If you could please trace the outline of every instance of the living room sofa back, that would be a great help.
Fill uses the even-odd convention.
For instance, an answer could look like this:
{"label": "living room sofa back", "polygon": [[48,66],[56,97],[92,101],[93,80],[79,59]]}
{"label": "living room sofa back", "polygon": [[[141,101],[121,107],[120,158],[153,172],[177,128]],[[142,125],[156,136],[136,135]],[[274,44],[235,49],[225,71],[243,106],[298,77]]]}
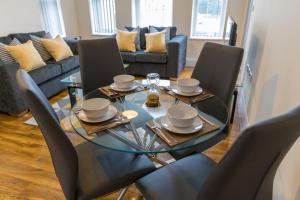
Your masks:
{"label": "living room sofa back", "polygon": [[[47,61],[45,66],[29,71],[28,72],[44,93],[48,98],[60,92],[65,89],[65,85],[60,82],[60,80],[78,71],[79,71],[79,60],[77,48],[77,42],[72,39],[65,40],[70,47],[74,54],[74,56],[65,59],[57,62],[53,59]],[[18,88],[16,84],[16,78],[15,78],[17,70],[20,68],[20,65],[16,63],[5,63],[2,61],[0,61],[0,81],[1,79],[0,88],[0,111],[13,114],[18,114],[24,112],[27,108],[21,96]],[[34,35],[38,37],[44,37],[47,33],[44,31],[38,31],[40,32],[26,33],[16,33],[10,34],[5,37],[0,37],[0,42],[5,44],[9,44],[14,38],[18,39],[21,43],[25,43],[30,39],[30,35]]]}
{"label": "living room sofa back", "polygon": [[[133,75],[140,75],[144,76],[152,72],[159,73],[161,77],[167,78],[174,77],[178,77],[178,76],[185,66],[186,62],[187,36],[183,35],[176,35],[177,29],[175,26],[169,27],[170,38],[167,42],[167,53],[151,53],[145,52],[146,46],[146,41],[145,34],[149,32],[150,27],[140,27],[140,44],[141,50],[137,50],[136,52],[120,52],[124,63],[128,64],[128,67],[126,68],[126,72]],[[163,31],[168,27],[153,27],[158,31]],[[134,27],[127,27],[126,25],[125,29],[129,31],[134,30]]]}

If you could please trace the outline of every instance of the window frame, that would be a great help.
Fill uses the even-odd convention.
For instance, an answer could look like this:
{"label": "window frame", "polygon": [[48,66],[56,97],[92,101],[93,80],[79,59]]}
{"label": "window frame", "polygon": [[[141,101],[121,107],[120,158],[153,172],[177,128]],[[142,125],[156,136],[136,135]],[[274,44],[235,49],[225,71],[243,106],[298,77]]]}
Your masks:
{"label": "window frame", "polygon": [[[136,19],[138,18],[137,11],[137,4],[138,4],[137,2],[141,0],[131,0],[132,7],[131,5],[132,11],[131,10],[132,18],[132,26],[135,27],[140,26],[141,28],[141,25],[139,24],[141,24],[139,20]],[[170,0],[171,2],[171,14],[170,12],[171,17],[171,21],[170,25],[166,25],[169,26],[173,26],[173,21],[174,5],[174,0]],[[149,24],[147,27],[151,25],[155,25],[153,24]],[[156,25],[159,26],[165,26],[163,25]]]}
{"label": "window frame", "polygon": [[[62,33],[58,33],[63,37],[66,37],[66,32],[64,20],[63,15],[62,8],[60,0],[55,0],[57,4],[58,14],[59,16],[58,17],[60,22],[59,22],[60,24]],[[43,28],[45,31],[49,31],[49,33],[53,36],[51,37],[55,37],[56,36],[52,35],[50,30],[46,30],[46,24],[43,11],[42,0],[39,1],[40,5],[41,12],[40,12],[42,23]]]}
{"label": "window frame", "polygon": [[[95,21],[93,15],[94,17],[93,9],[92,0],[88,0],[89,6],[90,19],[91,27],[91,31],[92,35],[97,36],[110,36],[115,34],[117,29],[116,24],[116,6],[115,6],[114,11],[115,9],[115,23],[114,21],[115,27],[114,26],[115,31],[112,33],[101,33],[95,32]],[[114,0],[115,1],[115,5],[116,4],[116,1]]]}
{"label": "window frame", "polygon": [[199,0],[193,0],[192,8],[191,27],[190,35],[190,39],[200,40],[213,41],[221,41],[219,40],[225,41],[226,29],[227,20],[228,12],[228,1],[230,0],[224,0],[225,2],[224,16],[222,17],[223,21],[222,23],[223,28],[222,35],[221,37],[210,37],[200,36],[194,35],[194,31],[196,27],[196,17],[197,9],[196,11],[197,5]]}

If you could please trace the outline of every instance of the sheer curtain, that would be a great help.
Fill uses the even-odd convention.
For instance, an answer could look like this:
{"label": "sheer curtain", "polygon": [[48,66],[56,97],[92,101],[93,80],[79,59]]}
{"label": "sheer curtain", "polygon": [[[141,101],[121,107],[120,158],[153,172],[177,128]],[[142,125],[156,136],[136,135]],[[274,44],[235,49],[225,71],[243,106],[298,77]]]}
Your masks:
{"label": "sheer curtain", "polygon": [[56,36],[58,34],[65,36],[65,30],[62,16],[61,11],[60,3],[59,0],[40,0],[40,2],[42,17],[45,31],[49,32],[52,36]]}
{"label": "sheer curtain", "polygon": [[133,21],[135,22],[134,26],[139,26],[143,27],[151,25],[158,26],[171,26],[172,24],[172,11],[173,9],[172,0],[133,0],[134,5],[135,13]]}
{"label": "sheer curtain", "polygon": [[111,34],[115,33],[116,25],[115,0],[90,0],[90,8],[92,25],[93,33],[96,34]]}

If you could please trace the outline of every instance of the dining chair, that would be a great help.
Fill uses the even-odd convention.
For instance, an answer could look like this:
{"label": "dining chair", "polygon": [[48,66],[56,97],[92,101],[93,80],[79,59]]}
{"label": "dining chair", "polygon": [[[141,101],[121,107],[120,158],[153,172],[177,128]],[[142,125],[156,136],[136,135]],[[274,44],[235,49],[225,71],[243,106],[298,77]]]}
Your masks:
{"label": "dining chair", "polygon": [[80,199],[90,199],[107,194],[127,186],[134,182],[138,178],[156,169],[151,161],[145,155],[137,155],[108,150],[89,142],[84,142],[74,147],[69,139],[60,126],[59,119],[46,98],[38,87],[28,74],[23,70],[18,70],[17,75],[17,82],[24,99],[29,107],[42,132],[50,152],[55,171],[65,196],[67,200]]}
{"label": "dining chair", "polygon": [[86,94],[100,87],[111,84],[115,75],[125,74],[125,70],[124,68],[122,59],[118,48],[117,43],[115,38],[103,38],[105,39],[89,40],[80,40],[78,44],[79,55],[80,63],[81,79],[82,81],[83,93]]}
{"label": "dining chair", "polygon": [[272,200],[273,183],[276,172],[282,160],[292,146],[300,135],[300,105],[298,107],[285,114],[249,127],[244,131],[218,164],[216,164],[210,159],[203,155],[194,155],[184,158],[147,175],[136,182],[137,186],[147,200],[180,200],[182,199],[197,200]]}
{"label": "dining chair", "polygon": [[[191,77],[196,79],[200,81],[201,87],[211,92],[215,95],[226,104],[227,108],[231,108],[233,94],[235,87],[241,64],[243,57],[244,50],[241,48],[224,45],[215,43],[207,42],[204,46],[202,51],[199,57]],[[204,144],[198,145],[191,149],[173,152],[170,153],[175,159],[179,159],[197,152],[201,152],[207,149],[216,144],[226,137],[229,131],[229,124],[224,130],[224,131],[209,140]]]}

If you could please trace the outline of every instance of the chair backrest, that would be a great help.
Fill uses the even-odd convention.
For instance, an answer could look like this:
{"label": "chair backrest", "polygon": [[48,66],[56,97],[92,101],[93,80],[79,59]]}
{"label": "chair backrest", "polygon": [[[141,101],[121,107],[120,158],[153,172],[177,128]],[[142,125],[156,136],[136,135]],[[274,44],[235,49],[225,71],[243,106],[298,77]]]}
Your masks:
{"label": "chair backrest", "polygon": [[23,70],[18,70],[17,75],[17,82],[23,97],[30,109],[42,132],[47,144],[49,149],[56,174],[62,187],[62,189],[67,199],[75,199],[76,195],[77,184],[78,162],[76,151],[72,144],[62,129],[59,123],[59,120],[55,112],[44,95],[36,84],[28,74],[28,73]]}
{"label": "chair backrest", "polygon": [[232,47],[224,45],[209,42],[205,44],[196,64],[195,68],[192,74],[192,78],[198,79],[200,82],[200,86],[212,92],[224,101],[228,107],[231,105],[232,96],[236,83],[239,72],[240,66],[242,61],[243,55],[244,50],[242,48]]}
{"label": "chair backrest", "polygon": [[80,64],[82,83],[84,95],[98,88],[112,83],[113,79],[113,76],[126,73],[124,68],[122,59],[118,48],[117,43],[115,38],[104,38],[106,39],[88,40],[81,40],[79,43],[79,50]]}
{"label": "chair backrest", "polygon": [[300,135],[300,106],[286,114],[260,123],[245,130],[237,140],[228,152],[211,173],[208,178],[204,183],[199,193],[199,199],[230,200],[236,199],[249,200],[272,200],[273,184],[274,178],[279,165],[286,154]]}

